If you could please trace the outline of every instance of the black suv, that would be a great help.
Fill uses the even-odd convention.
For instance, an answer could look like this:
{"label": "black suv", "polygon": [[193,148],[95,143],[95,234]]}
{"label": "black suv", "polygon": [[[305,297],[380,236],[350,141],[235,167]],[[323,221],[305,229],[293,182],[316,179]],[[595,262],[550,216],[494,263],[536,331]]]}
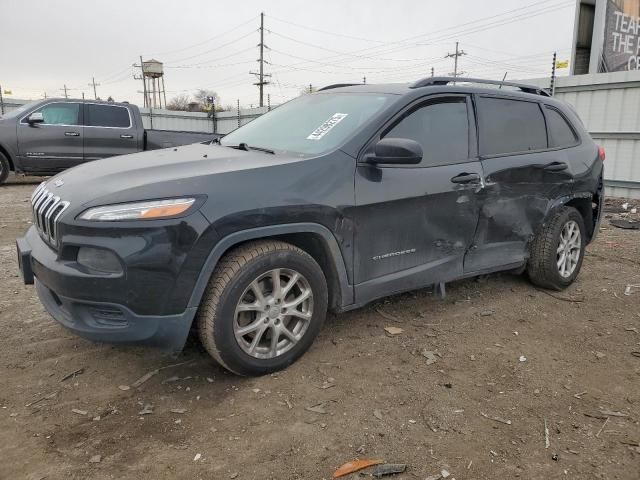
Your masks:
{"label": "black suv", "polygon": [[18,256],[25,283],[33,283],[44,306],[60,324],[89,339],[111,342],[144,342],[181,350],[193,324],[208,352],[223,366],[240,375],[260,375],[288,366],[308,349],[322,326],[327,310],[343,312],[391,294],[500,270],[525,271],[535,285],[560,290],[573,282],[580,269],[586,246],[596,235],[603,202],[603,151],[592,140],[574,111],[536,87],[506,82],[431,77],[412,84],[331,86],[283,105],[227,135],[218,144],[189,146],[134,154],[78,166],[43,183],[32,193],[33,225],[17,242]]}

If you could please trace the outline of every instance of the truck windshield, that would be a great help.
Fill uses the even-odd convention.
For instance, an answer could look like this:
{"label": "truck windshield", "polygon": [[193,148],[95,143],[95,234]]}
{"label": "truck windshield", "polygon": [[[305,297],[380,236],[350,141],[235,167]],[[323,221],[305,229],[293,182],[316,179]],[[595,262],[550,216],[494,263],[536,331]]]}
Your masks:
{"label": "truck windshield", "polygon": [[220,143],[224,146],[234,147],[242,144],[251,147],[313,155],[325,152],[337,147],[357,129],[393,100],[394,95],[360,93],[324,93],[320,94],[305,95],[280,106],[225,136]]}

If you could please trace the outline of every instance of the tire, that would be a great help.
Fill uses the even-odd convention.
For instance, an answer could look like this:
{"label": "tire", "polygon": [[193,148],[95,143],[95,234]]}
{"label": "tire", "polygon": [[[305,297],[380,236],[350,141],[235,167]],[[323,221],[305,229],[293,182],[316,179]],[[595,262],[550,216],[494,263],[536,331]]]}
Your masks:
{"label": "tire", "polygon": [[[560,290],[564,289],[573,283],[579,273],[584,256],[586,232],[583,217],[574,207],[563,207],[552,214],[530,245],[530,256],[527,267],[528,276],[533,284],[547,289]],[[576,229],[580,238],[576,238]],[[567,243],[566,239],[572,240]]]}
{"label": "tire", "polygon": [[[249,242],[225,254],[214,270],[196,317],[200,340],[207,351],[218,363],[235,374],[246,376],[260,376],[286,368],[306,352],[321,329],[326,316],[328,297],[326,280],[323,271],[311,256],[299,248],[287,243],[269,240]],[[279,283],[280,289],[274,288]]]}
{"label": "tire", "polygon": [[4,183],[8,176],[10,171],[10,164],[6,156],[1,153],[0,154],[0,184]]}

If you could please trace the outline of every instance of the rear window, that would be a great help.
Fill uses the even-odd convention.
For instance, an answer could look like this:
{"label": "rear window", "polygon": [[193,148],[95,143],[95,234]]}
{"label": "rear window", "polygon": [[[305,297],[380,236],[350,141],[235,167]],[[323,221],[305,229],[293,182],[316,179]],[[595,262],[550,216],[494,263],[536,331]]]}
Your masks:
{"label": "rear window", "polygon": [[549,134],[549,140],[550,146],[559,148],[571,146],[576,144],[577,138],[572,127],[568,123],[566,119],[556,110],[549,107],[545,107],[547,117]]}
{"label": "rear window", "polygon": [[87,118],[86,125],[89,126],[103,127],[124,128],[130,127],[130,120],[128,111],[125,107],[106,105],[87,104]]}
{"label": "rear window", "polygon": [[479,131],[480,151],[481,155],[497,155],[515,153],[519,153],[547,148],[547,136],[545,122],[542,112],[538,104],[534,102],[507,99],[480,97],[478,106],[479,116]]}

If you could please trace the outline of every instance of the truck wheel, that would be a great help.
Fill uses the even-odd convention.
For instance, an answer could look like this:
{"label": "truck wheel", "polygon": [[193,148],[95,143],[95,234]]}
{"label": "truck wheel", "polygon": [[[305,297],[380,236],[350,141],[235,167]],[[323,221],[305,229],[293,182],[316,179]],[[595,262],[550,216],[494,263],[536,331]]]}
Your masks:
{"label": "truck wheel", "polygon": [[220,261],[214,271],[196,318],[201,342],[212,357],[225,368],[239,375],[248,376],[264,375],[287,367],[302,355],[310,346],[322,327],[326,314],[328,299],[326,279],[321,268],[309,254],[290,244],[279,241],[255,241],[243,245],[226,254]]}
{"label": "truck wheel", "polygon": [[1,152],[0,154],[0,184],[4,183],[8,176],[10,171],[10,165],[8,160]]}
{"label": "truck wheel", "polygon": [[573,207],[563,207],[552,214],[551,218],[547,221],[530,245],[530,256],[527,268],[529,278],[536,285],[547,289],[561,290],[569,286],[576,278],[580,270],[584,255],[585,245],[585,228],[583,219],[580,213]]}

